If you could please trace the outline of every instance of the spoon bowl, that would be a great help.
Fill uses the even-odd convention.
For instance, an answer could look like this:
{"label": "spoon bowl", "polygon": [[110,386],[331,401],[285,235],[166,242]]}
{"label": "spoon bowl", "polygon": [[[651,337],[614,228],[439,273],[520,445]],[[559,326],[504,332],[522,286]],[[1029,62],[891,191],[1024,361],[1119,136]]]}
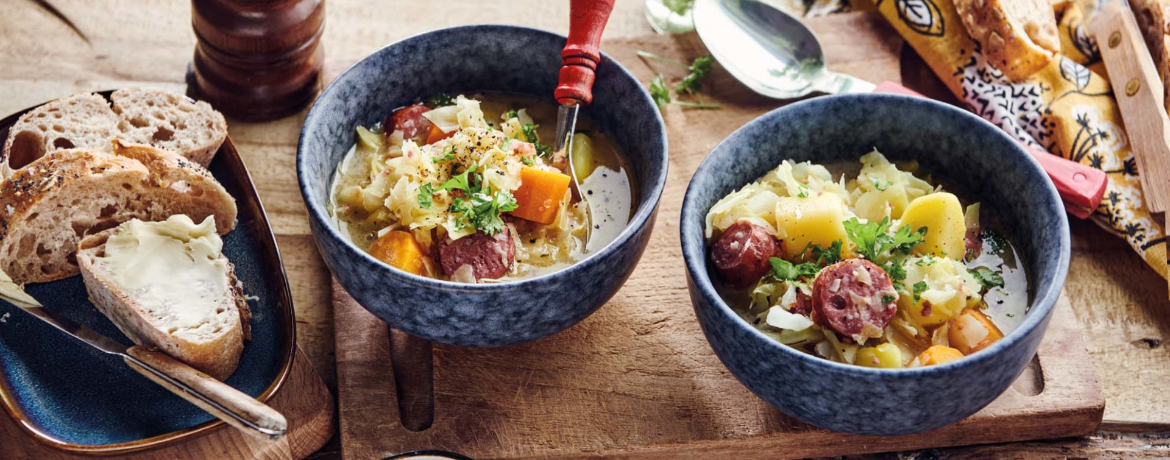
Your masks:
{"label": "spoon bowl", "polygon": [[777,99],[796,99],[814,92],[834,94],[873,92],[875,85],[860,79],[830,71],[826,68],[823,49],[813,32],[796,18],[762,1],[754,0],[696,0],[694,7],[694,19],[696,31],[715,59],[733,76],[758,94]]}

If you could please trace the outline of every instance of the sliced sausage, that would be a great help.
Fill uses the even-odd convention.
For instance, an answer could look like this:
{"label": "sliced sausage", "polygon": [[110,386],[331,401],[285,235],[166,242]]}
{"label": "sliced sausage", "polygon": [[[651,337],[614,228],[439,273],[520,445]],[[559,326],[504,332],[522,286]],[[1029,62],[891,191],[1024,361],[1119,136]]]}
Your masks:
{"label": "sliced sausage", "polygon": [[895,315],[897,294],[887,273],[872,262],[862,259],[848,259],[826,267],[816,277],[813,288],[813,306],[816,319],[842,336],[853,338],[858,343],[863,343],[866,339],[879,337]]}
{"label": "sliced sausage", "polygon": [[804,293],[804,291],[798,288],[796,292],[796,303],[792,306],[790,312],[806,316],[811,316],[812,310],[812,300],[810,296]]}
{"label": "sliced sausage", "polygon": [[983,244],[979,229],[977,227],[973,229],[968,229],[965,238],[965,252],[964,261],[970,261],[979,257],[982,252],[982,244]]}
{"label": "sliced sausage", "polygon": [[491,237],[483,233],[478,233],[455,240],[446,239],[439,247],[440,264],[446,276],[453,276],[461,266],[470,265],[476,280],[500,278],[509,272],[515,258],[515,246],[509,227],[505,226],[504,230]]}
{"label": "sliced sausage", "polygon": [[383,122],[383,128],[389,133],[398,130],[403,132],[404,139],[413,140],[417,141],[421,138],[429,133],[431,126],[431,122],[422,115],[432,109],[421,104],[417,104],[396,110]]}
{"label": "sliced sausage", "polygon": [[765,227],[746,221],[739,221],[728,227],[716,241],[711,249],[711,258],[717,270],[723,279],[735,289],[744,289],[755,283],[771,270],[770,257],[782,257],[783,249],[782,244]]}

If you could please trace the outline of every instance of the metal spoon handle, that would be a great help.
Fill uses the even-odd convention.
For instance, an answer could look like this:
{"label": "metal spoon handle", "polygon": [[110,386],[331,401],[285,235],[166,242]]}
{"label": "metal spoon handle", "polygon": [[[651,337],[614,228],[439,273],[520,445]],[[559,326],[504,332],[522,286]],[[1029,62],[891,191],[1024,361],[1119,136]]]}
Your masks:
{"label": "metal spoon handle", "polygon": [[813,86],[815,90],[829,94],[872,93],[876,87],[873,83],[851,76],[839,73],[826,71],[826,76],[816,81]]}

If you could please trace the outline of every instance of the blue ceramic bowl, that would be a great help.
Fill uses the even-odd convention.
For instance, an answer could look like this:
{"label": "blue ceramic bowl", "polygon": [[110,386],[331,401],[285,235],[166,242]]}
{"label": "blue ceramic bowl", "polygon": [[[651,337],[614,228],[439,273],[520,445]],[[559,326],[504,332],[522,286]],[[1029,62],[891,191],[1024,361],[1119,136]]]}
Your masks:
{"label": "blue ceramic bowl", "polygon": [[[1035,354],[1066,277],[1070,250],[1068,222],[1055,188],[1036,161],[1001,130],[968,112],[930,100],[890,95],[867,94],[816,98],[775,110],[742,127],[715,148],[693,176],[685,196],[681,217],[681,237],[692,303],[707,340],[727,368],[752,392],[789,415],[811,424],[838,431],[874,435],[897,435],[926,431],[961,420],[987,405],[1010,386]],[[743,321],[716,293],[709,269],[703,225],[706,213],[720,198],[774,169],[782,160],[823,162],[854,161],[875,147],[892,160],[918,160],[925,169],[957,183],[999,214],[1028,270],[1032,299],[1026,319],[1017,329],[992,346],[967,358],[935,366],[909,369],[874,369],[840,364],[809,355],[774,341]]]}
{"label": "blue ceramic bowl", "polygon": [[495,91],[529,94],[552,100],[565,37],[533,29],[505,26],[467,26],[440,30],[412,37],[380,49],[342,73],[326,88],[307,115],[299,141],[297,164],[301,191],[309,212],[311,228],[324,260],[341,284],[361,305],[392,326],[430,341],[465,346],[505,346],[527,342],[559,332],[582,320],[611,298],[630,275],[648,242],[667,171],[667,143],[664,124],[654,103],[636,78],[606,55],[596,70],[593,104],[582,111],[611,136],[629,160],[635,191],[634,215],[626,229],[609,245],[562,271],[530,279],[502,284],[458,284],[409,274],[381,263],[351,243],[334,227],[327,208],[329,187],[336,167],[355,141],[355,126],[369,126],[385,118],[392,110],[441,92],[450,94]]}

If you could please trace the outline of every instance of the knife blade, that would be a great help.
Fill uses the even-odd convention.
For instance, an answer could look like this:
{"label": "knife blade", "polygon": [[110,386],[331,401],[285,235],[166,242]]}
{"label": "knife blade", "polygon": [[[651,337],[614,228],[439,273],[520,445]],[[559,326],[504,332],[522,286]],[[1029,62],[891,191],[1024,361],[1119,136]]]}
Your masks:
{"label": "knife blade", "polygon": [[229,424],[251,434],[273,440],[281,438],[287,431],[287,422],[283,415],[253,398],[162,353],[140,346],[130,347],[48,309],[12,280],[7,274],[0,270],[0,300],[6,301],[21,310],[75,339],[100,351],[121,357],[128,366],[160,385]]}

